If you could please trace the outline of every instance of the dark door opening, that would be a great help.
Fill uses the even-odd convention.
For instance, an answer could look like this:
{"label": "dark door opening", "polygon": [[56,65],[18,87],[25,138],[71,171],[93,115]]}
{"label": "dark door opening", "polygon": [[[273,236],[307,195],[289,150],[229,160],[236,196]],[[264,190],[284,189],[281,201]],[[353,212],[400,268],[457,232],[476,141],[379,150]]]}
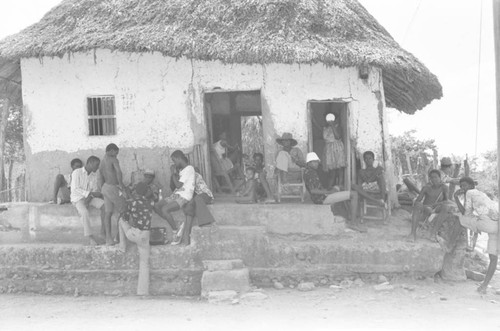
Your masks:
{"label": "dark door opening", "polygon": [[308,103],[309,113],[309,149],[317,154],[321,160],[322,170],[321,180],[324,187],[329,189],[335,185],[339,186],[343,190],[350,189],[351,183],[351,152],[348,113],[348,103],[344,102],[330,101],[311,101]]}
{"label": "dark door opening", "polygon": [[232,191],[236,181],[242,178],[245,160],[252,157],[254,152],[264,153],[262,126],[261,96],[260,91],[223,91],[206,93],[204,100],[208,126],[209,147],[212,184],[212,188],[217,192]]}

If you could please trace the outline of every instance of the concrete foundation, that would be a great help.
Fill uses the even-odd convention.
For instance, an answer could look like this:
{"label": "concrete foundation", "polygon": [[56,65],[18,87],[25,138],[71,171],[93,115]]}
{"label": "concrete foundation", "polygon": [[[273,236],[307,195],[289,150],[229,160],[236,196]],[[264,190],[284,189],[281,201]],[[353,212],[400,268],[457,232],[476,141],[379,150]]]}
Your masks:
{"label": "concrete foundation", "polygon": [[[218,224],[202,228],[194,227],[192,234],[192,243],[189,247],[169,246],[152,246],[151,263],[152,274],[151,293],[158,295],[201,295],[201,282],[203,271],[208,269],[206,260],[241,260],[248,270],[251,283],[260,286],[272,286],[273,281],[279,281],[287,286],[310,280],[317,285],[325,285],[345,277],[363,277],[379,274],[434,275],[443,266],[443,253],[438,244],[422,241],[413,244],[407,243],[404,239],[409,232],[409,222],[396,215],[390,218],[388,226],[375,222],[367,223],[368,233],[356,233],[344,228],[340,232],[340,223],[331,214],[327,215],[321,206],[307,205],[265,205],[243,206],[228,204],[216,204],[211,207]],[[83,231],[73,206],[18,205],[1,215],[3,223],[7,221],[22,230],[13,232],[0,232],[0,292],[27,291],[41,293],[64,293],[125,295],[135,293],[138,265],[138,256],[135,248],[125,254],[120,253],[115,247],[85,247],[81,244]],[[308,211],[309,217],[301,217],[301,224],[290,210],[299,207]],[[97,232],[101,224],[97,212],[93,217],[94,228]],[[167,226],[163,220],[155,218],[154,226]],[[249,207],[255,210],[255,217],[245,216]],[[339,230],[321,233],[319,229],[333,229],[337,226]],[[176,220],[181,221],[184,215],[176,214]],[[57,218],[49,217],[50,213],[59,214]]]}

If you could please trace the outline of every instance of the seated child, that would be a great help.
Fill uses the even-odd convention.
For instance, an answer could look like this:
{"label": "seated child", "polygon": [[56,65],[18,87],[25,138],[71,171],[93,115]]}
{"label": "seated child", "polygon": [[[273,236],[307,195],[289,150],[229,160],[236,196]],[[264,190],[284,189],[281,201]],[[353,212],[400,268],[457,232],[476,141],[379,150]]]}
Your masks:
{"label": "seated child", "polygon": [[264,158],[262,153],[254,153],[253,158],[253,166],[255,169],[256,174],[255,177],[257,180],[258,185],[257,186],[257,196],[265,198],[265,203],[271,203],[275,201],[271,198],[273,197],[267,179],[267,173],[265,169]]}
{"label": "seated child", "polygon": [[235,190],[237,191],[236,196],[236,200],[235,198],[236,203],[240,203],[244,204],[255,203],[257,200],[256,190],[257,186],[257,182],[255,178],[255,168],[251,167],[247,167],[245,173],[245,181]]}
{"label": "seated child", "polygon": [[150,238],[151,221],[154,206],[153,195],[150,188],[143,182],[139,182],[131,193],[133,199],[127,200],[127,208],[119,222],[120,248],[124,253],[126,250],[126,239],[127,239],[137,244],[139,255],[139,274],[137,291],[137,295],[145,296],[149,294],[149,266],[150,246],[149,242]]}

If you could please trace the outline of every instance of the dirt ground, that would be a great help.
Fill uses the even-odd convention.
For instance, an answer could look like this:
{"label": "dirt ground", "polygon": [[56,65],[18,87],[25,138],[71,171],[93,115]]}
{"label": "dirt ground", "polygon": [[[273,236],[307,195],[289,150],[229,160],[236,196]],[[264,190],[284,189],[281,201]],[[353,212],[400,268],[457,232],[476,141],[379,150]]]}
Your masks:
{"label": "dirt ground", "polygon": [[[435,330],[439,329],[460,330],[474,329],[491,330],[500,328],[500,295],[495,295],[495,288],[490,288],[488,294],[482,296],[475,291],[478,284],[471,281],[456,283],[435,282],[430,278],[422,280],[393,280],[394,290],[381,292],[375,290],[373,283],[340,290],[328,288],[318,288],[309,292],[300,292],[295,289],[263,289],[268,298],[232,304],[211,304],[198,298],[157,297],[146,299],[131,297],[92,297],[46,296],[25,294],[0,296],[0,330],[6,331],[39,330],[130,330],[168,330],[174,327],[180,330],[386,330]],[[493,286],[500,286],[500,275],[494,279]]]}

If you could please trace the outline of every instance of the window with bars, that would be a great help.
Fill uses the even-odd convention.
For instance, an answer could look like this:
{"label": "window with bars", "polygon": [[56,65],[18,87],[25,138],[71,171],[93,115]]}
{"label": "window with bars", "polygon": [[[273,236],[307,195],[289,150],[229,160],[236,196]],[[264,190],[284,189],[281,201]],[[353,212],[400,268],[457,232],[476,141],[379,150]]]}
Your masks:
{"label": "window with bars", "polygon": [[93,96],[87,98],[88,121],[89,127],[89,136],[95,136],[116,135],[116,124],[115,101],[114,96]]}

